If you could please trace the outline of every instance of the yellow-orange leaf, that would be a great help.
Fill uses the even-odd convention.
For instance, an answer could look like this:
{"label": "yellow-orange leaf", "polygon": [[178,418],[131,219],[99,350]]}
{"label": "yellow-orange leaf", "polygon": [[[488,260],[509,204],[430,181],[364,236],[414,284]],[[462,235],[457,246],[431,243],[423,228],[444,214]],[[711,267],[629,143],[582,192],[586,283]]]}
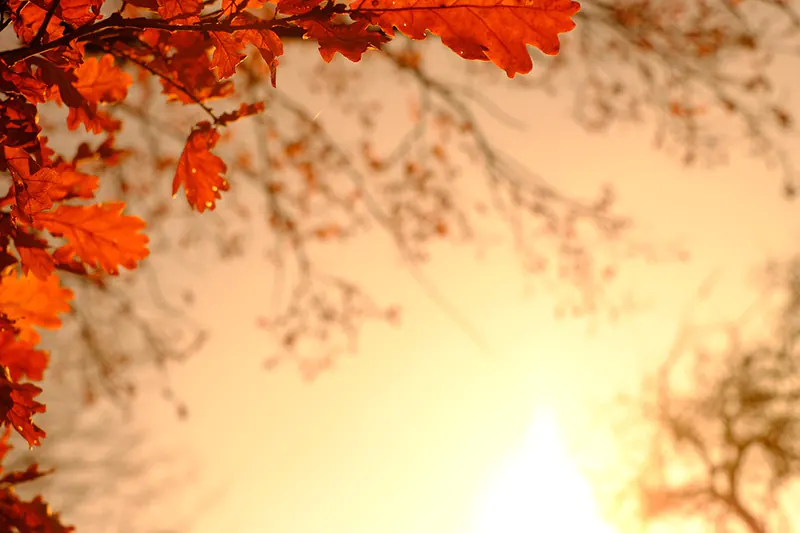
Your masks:
{"label": "yellow-orange leaf", "polygon": [[427,31],[440,36],[443,43],[465,59],[478,60],[490,60],[512,77],[517,73],[528,73],[532,68],[532,61],[525,45],[532,45],[548,55],[556,55],[560,49],[559,34],[572,30],[576,26],[572,19],[580,7],[577,2],[570,0],[357,0],[350,5],[352,18],[366,20],[381,27],[387,34],[394,35],[394,28],[413,39],[424,39]]}

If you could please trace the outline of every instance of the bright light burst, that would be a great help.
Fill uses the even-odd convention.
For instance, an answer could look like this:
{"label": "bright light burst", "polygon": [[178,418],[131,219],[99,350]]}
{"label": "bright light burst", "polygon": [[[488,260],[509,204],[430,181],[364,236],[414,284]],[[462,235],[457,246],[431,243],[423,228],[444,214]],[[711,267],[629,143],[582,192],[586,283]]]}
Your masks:
{"label": "bright light burst", "polygon": [[598,511],[591,487],[568,456],[560,439],[554,414],[548,410],[542,410],[535,417],[529,433],[521,449],[504,464],[491,481],[479,504],[474,533],[616,533],[616,529],[605,523]]}

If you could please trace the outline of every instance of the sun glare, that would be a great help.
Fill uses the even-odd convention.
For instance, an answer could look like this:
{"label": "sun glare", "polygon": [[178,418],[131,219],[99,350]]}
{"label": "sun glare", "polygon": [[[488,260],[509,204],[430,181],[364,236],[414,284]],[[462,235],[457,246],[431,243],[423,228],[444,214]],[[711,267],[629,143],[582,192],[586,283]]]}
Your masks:
{"label": "sun glare", "polygon": [[604,522],[597,508],[591,486],[568,456],[562,443],[554,414],[548,410],[541,410],[535,417],[526,439],[521,448],[502,465],[479,500],[474,533],[617,533],[616,529]]}

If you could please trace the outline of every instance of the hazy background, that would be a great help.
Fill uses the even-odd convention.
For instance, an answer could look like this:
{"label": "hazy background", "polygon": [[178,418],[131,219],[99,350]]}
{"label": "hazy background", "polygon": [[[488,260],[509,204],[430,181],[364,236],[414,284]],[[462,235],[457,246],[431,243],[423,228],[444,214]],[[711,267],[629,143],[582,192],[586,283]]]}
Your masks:
{"label": "hazy background", "polygon": [[[614,297],[637,305],[614,321],[555,318],[556,295],[543,290],[521,271],[507,228],[491,218],[481,227],[483,246],[437,245],[425,272],[478,329],[491,350],[484,353],[428,297],[406,270],[388,238],[377,233],[345,246],[334,244],[320,260],[335,271],[356,272],[365,289],[382,302],[397,302],[403,309],[400,327],[369,323],[363,328],[357,354],[338,361],[336,368],[309,385],[291,367],[265,372],[261,364],[276,348],[255,321],[271,307],[273,273],[256,234],[243,258],[221,264],[210,250],[151,257],[170,298],[176,299],[187,280],[195,283],[197,300],[191,315],[213,333],[203,351],[185,364],[169,369],[172,386],[191,411],[187,421],[178,421],[147,371],[142,374],[143,387],[128,417],[112,416],[103,426],[108,435],[141,432],[145,442],[131,461],[148,472],[149,483],[126,487],[100,476],[90,498],[64,517],[84,531],[151,531],[311,533],[330,531],[349,533],[458,533],[468,531],[476,497],[500,461],[526,432],[534,409],[545,404],[556,410],[567,443],[585,470],[609,486],[620,482],[627,450],[615,450],[602,403],[621,390],[631,391],[662,357],[699,286],[714,274],[714,293],[695,314],[698,321],[736,318],[757,295],[749,274],[767,259],[793,254],[800,227],[797,206],[782,199],[778,178],[742,149],[733,148],[729,165],[714,169],[685,168],[673,154],[655,149],[651,124],[618,126],[606,135],[589,134],[572,121],[572,93],[550,97],[534,91],[512,91],[513,80],[479,88],[528,126],[521,132],[481,117],[490,137],[532,170],[569,190],[590,192],[608,181],[617,189],[618,210],[635,220],[632,238],[689,250],[690,261],[626,261]],[[279,74],[279,88],[297,96],[303,94],[308,63],[321,61],[310,50],[291,48]],[[379,68],[361,63],[363,89],[402,101],[403,94]],[[328,125],[337,125],[337,111],[310,97],[302,99]],[[53,418],[73,400],[51,396],[47,407]],[[433,60],[452,66],[451,53],[444,51]],[[212,226],[214,218],[197,214],[197,224]],[[338,131],[345,145],[353,132],[343,127]],[[794,75],[787,71],[781,80],[791,88]],[[387,113],[408,113],[399,103]],[[477,79],[462,70],[463,81]]]}

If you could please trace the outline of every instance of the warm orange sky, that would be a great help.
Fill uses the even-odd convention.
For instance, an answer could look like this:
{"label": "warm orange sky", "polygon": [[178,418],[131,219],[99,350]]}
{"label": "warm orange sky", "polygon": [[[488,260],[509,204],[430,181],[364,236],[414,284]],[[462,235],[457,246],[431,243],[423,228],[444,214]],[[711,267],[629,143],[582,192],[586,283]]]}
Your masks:
{"label": "warm orange sky", "polygon": [[[611,460],[607,439],[592,408],[621,387],[630,387],[661,357],[673,334],[682,310],[705,277],[718,269],[720,277],[708,308],[709,316],[734,317],[754,296],[744,276],[767,257],[793,252],[800,225],[795,206],[781,200],[779,176],[765,172],[762,162],[734,154],[729,165],[716,170],[686,169],[671,155],[652,149],[652,128],[646,125],[623,126],[606,135],[587,134],[570,120],[572,96],[554,99],[538,93],[504,90],[514,82],[506,80],[486,93],[529,125],[522,133],[487,124],[493,140],[536,172],[573,190],[587,190],[609,180],[616,186],[620,210],[636,219],[636,236],[684,244],[693,254],[690,264],[638,264],[628,267],[622,286],[645,304],[636,314],[589,331],[585,322],[553,320],[553,298],[543,293],[524,294],[526,285],[502,226],[486,228],[504,242],[478,260],[474,248],[441,246],[425,270],[445,295],[469,317],[492,347],[492,354],[484,354],[429,300],[401,265],[385,236],[371,236],[345,248],[332,249],[328,260],[334,269],[357,272],[364,285],[380,300],[398,302],[403,308],[402,328],[370,324],[363,329],[358,355],[343,359],[333,371],[309,386],[291,368],[265,373],[260,364],[272,348],[268,337],[252,325],[269,303],[269,265],[263,261],[260,246],[243,259],[228,263],[206,263],[198,281],[196,317],[214,330],[205,350],[173,373],[173,384],[192,410],[189,422],[179,424],[155,391],[139,397],[134,421],[149,433],[151,449],[176,454],[175,468],[195,471],[185,486],[173,485],[151,505],[138,509],[130,531],[164,531],[174,528],[195,533],[461,533],[469,530],[474,500],[504,456],[526,432],[535,408],[551,405],[564,429],[566,445],[599,466]],[[391,95],[394,89],[362,64],[368,88]],[[184,281],[188,274],[170,267],[168,259],[155,259],[167,280]],[[292,68],[305,60],[289,58],[280,79],[282,89],[293,90]],[[89,525],[78,531],[104,531],[103,524]],[[200,505],[203,514],[183,519]]]}

